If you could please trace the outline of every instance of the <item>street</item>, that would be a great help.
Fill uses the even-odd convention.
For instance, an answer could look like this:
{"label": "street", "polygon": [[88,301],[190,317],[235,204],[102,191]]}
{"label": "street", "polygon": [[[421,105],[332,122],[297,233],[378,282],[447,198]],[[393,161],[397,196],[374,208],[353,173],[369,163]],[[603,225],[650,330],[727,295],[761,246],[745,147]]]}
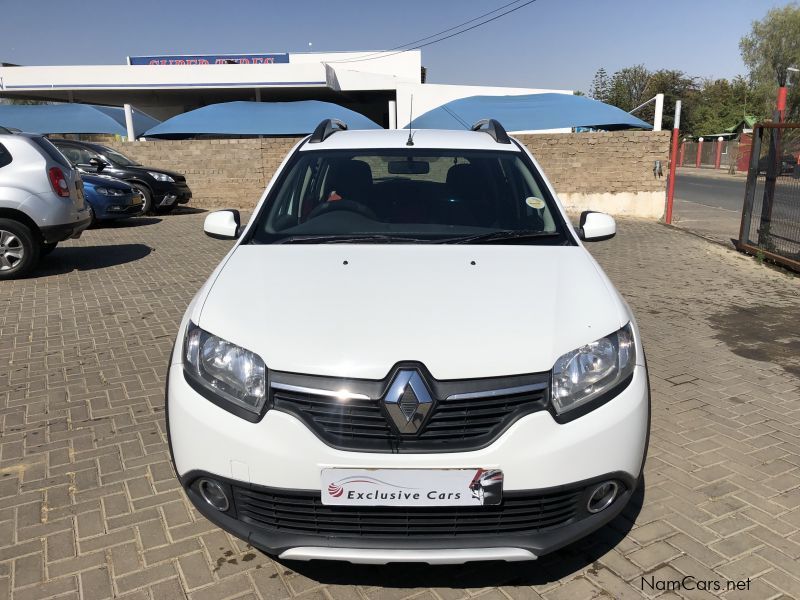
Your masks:
{"label": "street", "polygon": [[731,245],[731,240],[738,238],[746,179],[742,176],[729,176],[717,171],[689,168],[678,169],[676,180],[673,225],[685,229],[722,244]]}
{"label": "street", "polygon": [[676,175],[676,200],[695,203],[714,208],[740,213],[744,196],[746,178],[742,176],[736,177],[724,177],[721,173],[705,174],[702,169],[695,173],[688,173],[684,170]]}

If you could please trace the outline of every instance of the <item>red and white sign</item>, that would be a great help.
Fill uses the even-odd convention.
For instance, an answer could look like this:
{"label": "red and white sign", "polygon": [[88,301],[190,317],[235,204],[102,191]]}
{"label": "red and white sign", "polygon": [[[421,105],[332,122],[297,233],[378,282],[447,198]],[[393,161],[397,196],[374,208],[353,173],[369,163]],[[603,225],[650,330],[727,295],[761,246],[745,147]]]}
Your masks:
{"label": "red and white sign", "polygon": [[495,469],[351,469],[327,468],[321,471],[321,502],[326,505],[357,506],[476,506],[498,504],[502,501],[503,473]]}

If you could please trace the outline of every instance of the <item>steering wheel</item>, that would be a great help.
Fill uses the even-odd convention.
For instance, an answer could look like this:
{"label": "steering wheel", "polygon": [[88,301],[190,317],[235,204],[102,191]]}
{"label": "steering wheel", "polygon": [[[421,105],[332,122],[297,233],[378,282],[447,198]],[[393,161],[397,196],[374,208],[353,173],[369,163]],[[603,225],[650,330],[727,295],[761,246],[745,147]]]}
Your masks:
{"label": "steering wheel", "polygon": [[326,201],[315,207],[307,216],[306,221],[309,221],[321,215],[336,211],[345,211],[357,213],[369,219],[377,221],[378,217],[373,210],[361,203],[353,200],[342,199],[334,201]]}

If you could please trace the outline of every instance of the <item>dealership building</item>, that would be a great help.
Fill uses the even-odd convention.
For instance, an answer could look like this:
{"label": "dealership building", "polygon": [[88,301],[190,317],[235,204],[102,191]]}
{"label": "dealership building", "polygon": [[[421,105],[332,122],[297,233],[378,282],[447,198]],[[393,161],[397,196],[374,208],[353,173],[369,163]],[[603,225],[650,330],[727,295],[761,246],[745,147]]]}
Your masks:
{"label": "dealership building", "polygon": [[572,94],[572,90],[561,90],[433,84],[424,82],[422,58],[420,50],[398,52],[273,53],[269,54],[155,56],[129,57],[126,64],[112,65],[38,66],[0,66],[0,97],[7,98],[120,106],[129,104],[161,120],[211,104],[240,100],[267,102],[303,100],[322,100],[336,103],[361,113],[384,127],[403,127],[415,117],[453,100],[478,95],[523,95],[549,92]]}

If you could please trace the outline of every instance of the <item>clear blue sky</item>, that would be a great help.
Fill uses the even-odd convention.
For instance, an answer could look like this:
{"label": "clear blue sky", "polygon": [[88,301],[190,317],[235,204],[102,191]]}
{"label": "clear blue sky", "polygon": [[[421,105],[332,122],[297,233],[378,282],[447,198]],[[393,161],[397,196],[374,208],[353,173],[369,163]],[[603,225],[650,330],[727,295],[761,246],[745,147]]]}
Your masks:
{"label": "clear blue sky", "polygon": [[[211,1],[205,0],[72,1],[66,0],[0,0],[0,61],[31,65],[86,64],[123,64],[126,55],[306,51],[312,41],[314,51],[387,49],[431,34],[508,3],[509,0],[409,0],[391,3],[378,0]],[[622,67],[643,62],[649,69],[676,68],[701,77],[729,77],[746,73],[738,51],[738,40],[749,31],[751,21],[762,18],[770,7],[788,4],[769,0],[672,0],[657,3],[627,0],[541,0],[495,22],[439,44],[423,48],[423,63],[429,70],[429,82],[574,89],[587,90],[595,71],[602,66],[610,73]]]}

